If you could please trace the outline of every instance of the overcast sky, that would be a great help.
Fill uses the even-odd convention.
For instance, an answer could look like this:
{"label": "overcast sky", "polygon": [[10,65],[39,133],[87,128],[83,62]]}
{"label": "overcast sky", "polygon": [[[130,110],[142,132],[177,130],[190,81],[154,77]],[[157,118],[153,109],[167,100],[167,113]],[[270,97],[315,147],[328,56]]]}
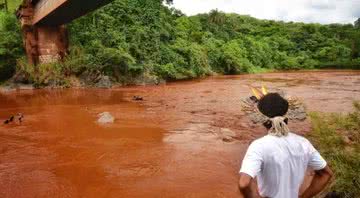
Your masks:
{"label": "overcast sky", "polygon": [[271,19],[287,21],[306,22],[313,22],[326,24],[331,23],[353,23],[358,18],[360,18],[360,0],[174,0],[173,6],[188,15],[195,15],[195,14],[208,12],[213,9],[217,9],[226,12],[230,12],[250,15],[257,18],[266,19]]}

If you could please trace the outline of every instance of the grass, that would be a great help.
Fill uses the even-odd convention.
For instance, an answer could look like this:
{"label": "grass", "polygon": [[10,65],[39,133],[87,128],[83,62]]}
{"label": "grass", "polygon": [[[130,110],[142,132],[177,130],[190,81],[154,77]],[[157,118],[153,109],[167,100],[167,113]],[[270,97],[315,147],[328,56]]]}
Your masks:
{"label": "grass", "polygon": [[313,127],[313,131],[307,136],[310,140],[321,153],[324,158],[325,158],[335,174],[335,179],[327,191],[334,191],[340,194],[341,197],[352,198],[360,197],[360,121],[360,102],[354,102],[354,112],[347,114],[331,114],[311,113],[310,115]]}
{"label": "grass", "polygon": [[[7,2],[8,11],[12,13],[15,12],[20,5],[22,1],[23,0],[7,0]],[[6,1],[6,0],[0,0],[0,5],[4,6],[4,5]]]}
{"label": "grass", "polygon": [[275,71],[274,69],[271,69],[259,67],[251,67],[248,72],[249,73],[251,74],[264,73]]}
{"label": "grass", "polygon": [[10,0],[6,1],[8,2],[8,7],[10,12],[14,12],[19,6],[21,4],[22,0]]}
{"label": "grass", "polygon": [[68,82],[68,80],[64,74],[64,68],[60,63],[56,63],[40,64],[36,66],[28,64],[24,56],[23,58],[19,59],[17,65],[15,79],[17,75],[18,76],[22,76],[25,80],[28,83],[32,83],[36,87],[56,86],[59,87],[69,87]]}

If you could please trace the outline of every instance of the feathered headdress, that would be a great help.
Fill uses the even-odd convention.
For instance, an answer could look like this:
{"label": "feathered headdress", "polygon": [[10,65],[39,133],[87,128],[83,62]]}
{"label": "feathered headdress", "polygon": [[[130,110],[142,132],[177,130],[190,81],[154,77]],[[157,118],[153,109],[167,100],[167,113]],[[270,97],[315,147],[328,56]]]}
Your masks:
{"label": "feathered headdress", "polygon": [[288,117],[291,119],[304,120],[306,117],[305,109],[303,105],[296,99],[286,97],[284,93],[273,92],[269,92],[267,88],[262,84],[261,89],[251,86],[250,87],[252,94],[250,97],[244,100],[243,110],[244,110],[250,114],[250,118],[256,123],[261,122],[269,129],[269,133],[278,136],[282,136],[288,134],[289,130],[287,126]]}

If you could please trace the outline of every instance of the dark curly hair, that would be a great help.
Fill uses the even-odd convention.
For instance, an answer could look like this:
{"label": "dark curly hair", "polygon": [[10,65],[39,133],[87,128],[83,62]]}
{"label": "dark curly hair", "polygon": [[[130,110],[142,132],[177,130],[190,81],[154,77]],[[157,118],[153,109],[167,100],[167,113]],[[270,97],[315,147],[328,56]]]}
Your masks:
{"label": "dark curly hair", "polygon": [[288,101],[286,100],[277,93],[269,93],[259,100],[258,105],[257,105],[260,112],[266,116],[270,118],[272,118],[278,116],[283,116],[287,113],[289,105]]}

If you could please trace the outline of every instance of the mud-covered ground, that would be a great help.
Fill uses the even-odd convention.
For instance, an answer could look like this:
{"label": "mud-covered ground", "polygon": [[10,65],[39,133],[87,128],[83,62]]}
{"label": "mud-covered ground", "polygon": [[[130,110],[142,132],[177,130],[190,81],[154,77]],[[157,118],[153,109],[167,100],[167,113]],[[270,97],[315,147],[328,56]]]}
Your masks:
{"label": "mud-covered ground", "polygon": [[[201,80],[178,82],[157,86],[125,87],[108,90],[82,89],[52,90],[28,90],[0,93],[0,197],[8,198],[21,197],[236,197],[238,193],[237,186],[238,172],[242,158],[250,141],[265,134],[265,129],[252,123],[241,110],[241,99],[249,95],[248,85],[260,86],[262,81],[270,88],[279,88],[303,100],[309,111],[336,112],[347,112],[352,110],[352,101],[360,98],[360,72],[352,71],[312,71],[310,72],[276,73],[252,75],[226,76],[213,77]],[[109,112],[116,118],[115,123],[106,125],[96,124],[97,114],[105,111]],[[291,130],[303,134],[310,130],[310,121],[299,123],[291,123]],[[24,113],[24,123],[1,124],[8,117],[19,112]],[[142,96],[144,101],[132,101],[133,96]]]}

